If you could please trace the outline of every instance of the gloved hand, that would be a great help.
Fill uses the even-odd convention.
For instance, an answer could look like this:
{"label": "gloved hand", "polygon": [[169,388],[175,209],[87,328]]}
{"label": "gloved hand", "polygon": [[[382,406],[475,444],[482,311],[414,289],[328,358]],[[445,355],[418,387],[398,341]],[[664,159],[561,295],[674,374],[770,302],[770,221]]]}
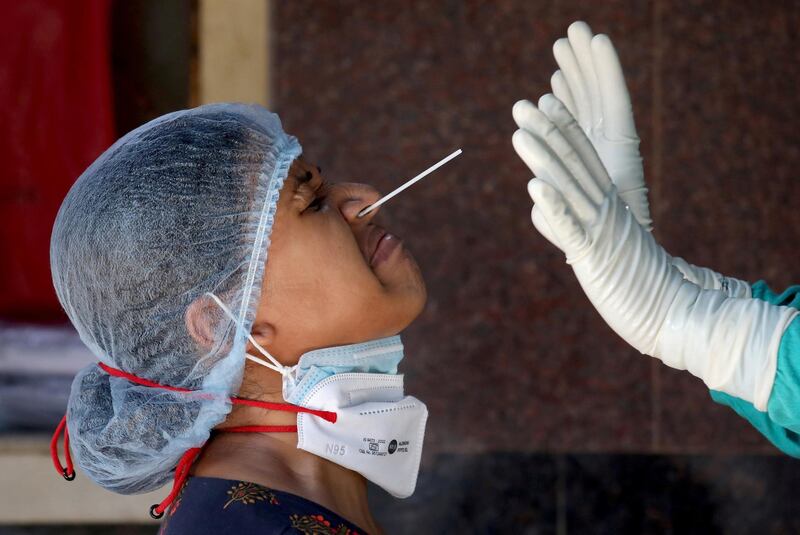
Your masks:
{"label": "gloved hand", "polygon": [[[586,22],[576,21],[568,27],[568,37],[557,40],[552,49],[559,68],[551,78],[553,93],[568,109],[589,139],[623,200],[627,205],[640,225],[648,231],[652,230],[642,159],[639,150],[640,141],[636,131],[631,102],[619,59],[611,40],[604,34],[594,36]],[[710,269],[695,266],[678,257],[670,257],[672,262],[688,280],[706,289],[721,289],[732,296],[751,297],[750,285],[743,281],[722,275]],[[534,225],[545,238],[560,248],[538,209],[534,207],[532,217]],[[515,108],[514,118],[518,126],[523,128]]]}
{"label": "gloved hand", "polygon": [[640,352],[656,357],[671,367],[687,370],[704,381],[712,389],[722,391],[752,403],[759,410],[765,411],[774,380],[779,343],[784,330],[798,312],[793,309],[771,305],[761,300],[729,297],[724,291],[704,289],[685,279],[666,253],[626,207],[588,139],[563,105],[553,95],[544,95],[538,108],[529,102],[516,103],[516,114],[524,127],[516,132],[512,139],[515,150],[538,178],[529,183],[530,194],[564,252],[587,296],[610,327]]}
{"label": "gloved hand", "polygon": [[642,161],[639,150],[640,141],[635,126],[631,101],[619,60],[611,40],[605,35],[593,36],[591,29],[585,22],[577,21],[570,25],[567,32],[568,37],[557,40],[553,47],[553,53],[559,68],[551,78],[552,93],[564,103],[592,143],[624,202],[628,205],[636,219],[644,229],[650,231],[652,227]]}

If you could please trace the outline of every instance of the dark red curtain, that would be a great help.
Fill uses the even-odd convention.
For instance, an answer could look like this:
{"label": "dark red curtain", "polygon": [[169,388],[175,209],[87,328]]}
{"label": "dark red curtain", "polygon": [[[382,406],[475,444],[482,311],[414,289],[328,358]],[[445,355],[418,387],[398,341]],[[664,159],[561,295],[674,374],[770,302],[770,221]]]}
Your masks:
{"label": "dark red curtain", "polygon": [[49,242],[52,225],[60,203],[77,177],[114,139],[110,71],[109,0],[0,0],[2,11],[0,18],[0,320],[51,321],[64,318],[53,290],[49,267]]}

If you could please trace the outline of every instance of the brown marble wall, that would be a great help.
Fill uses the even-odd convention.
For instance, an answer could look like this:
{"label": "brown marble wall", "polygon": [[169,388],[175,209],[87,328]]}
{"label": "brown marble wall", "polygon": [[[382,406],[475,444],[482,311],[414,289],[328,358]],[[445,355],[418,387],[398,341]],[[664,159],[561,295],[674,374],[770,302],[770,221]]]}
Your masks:
{"label": "brown marble wall", "polygon": [[632,95],[649,180],[657,237],[671,253],[750,281],[764,278],[778,288],[800,279],[792,254],[800,239],[800,217],[787,200],[800,197],[800,182],[792,175],[800,162],[800,135],[793,119],[800,110],[795,88],[800,81],[800,8],[792,2],[637,1],[437,1],[327,2],[297,0],[274,3],[275,105],[289,131],[299,136],[307,153],[333,179],[367,181],[386,191],[460,146],[465,155],[389,204],[382,215],[385,226],[402,236],[419,261],[429,286],[430,301],[424,314],[406,333],[408,390],[427,402],[431,412],[426,449],[430,454],[510,451],[754,453],[775,451],[757,433],[726,408],[713,404],[701,382],[637,354],[615,336],[589,305],[560,254],[532,229],[525,185],[531,174],[511,149],[511,106],[518,98],[537,98],[546,91],[555,65],[549,48],[573,20],[585,19],[596,32],[609,33],[618,48]]}

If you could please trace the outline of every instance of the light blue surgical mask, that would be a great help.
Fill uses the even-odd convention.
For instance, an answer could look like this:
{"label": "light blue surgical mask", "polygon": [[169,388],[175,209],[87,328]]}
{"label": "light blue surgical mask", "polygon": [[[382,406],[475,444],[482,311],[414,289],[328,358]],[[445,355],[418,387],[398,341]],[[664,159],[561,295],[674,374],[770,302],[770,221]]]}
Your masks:
{"label": "light blue surgical mask", "polygon": [[284,397],[288,403],[301,404],[309,391],[319,382],[332,375],[342,373],[364,373],[397,374],[397,367],[403,356],[403,345],[398,335],[366,342],[320,349],[303,354],[295,366],[289,380],[290,384],[284,381]]}
{"label": "light blue surgical mask", "polygon": [[[343,373],[372,373],[396,375],[399,362],[404,358],[403,345],[399,336],[393,336],[360,343],[314,350],[302,355],[295,366],[285,366],[279,362],[248,333],[247,337],[252,344],[267,360],[249,354],[245,355],[247,359],[264,366],[281,374],[283,378],[283,397],[287,403],[302,405],[304,399],[310,390],[321,381],[333,375]],[[207,293],[236,324],[236,319],[224,303],[211,293]]]}

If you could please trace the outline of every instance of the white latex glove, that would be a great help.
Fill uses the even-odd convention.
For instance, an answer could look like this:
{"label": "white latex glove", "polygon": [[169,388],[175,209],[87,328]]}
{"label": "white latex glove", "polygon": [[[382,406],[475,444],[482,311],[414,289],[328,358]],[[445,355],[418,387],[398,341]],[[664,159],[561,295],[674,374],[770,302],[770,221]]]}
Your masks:
{"label": "white latex glove", "polygon": [[637,221],[648,231],[652,229],[641,155],[639,151],[640,141],[635,126],[631,101],[617,53],[610,39],[604,34],[594,36],[586,22],[578,21],[570,25],[567,32],[568,37],[557,40],[553,47],[553,53],[559,68],[551,78],[552,93],[564,103],[592,143],[624,202],[628,205]]}
{"label": "white latex glove", "polygon": [[[652,226],[642,160],[639,150],[640,141],[635,128],[632,105],[619,58],[609,37],[603,34],[593,35],[589,25],[581,20],[570,24],[567,33],[569,37],[557,40],[552,49],[559,68],[551,78],[553,93],[568,109],[591,142],[611,180],[641,226],[651,232]],[[743,281],[722,275],[710,269],[696,266],[678,257],[670,257],[673,264],[683,273],[684,277],[706,289],[721,289],[731,296],[751,297],[750,285]],[[535,227],[549,241],[561,249],[538,209],[534,207],[532,218]],[[523,127],[515,106],[514,118],[519,128]]]}
{"label": "white latex glove", "polygon": [[[550,118],[530,103],[516,105],[525,128],[516,131],[512,139],[515,150],[538,178],[529,183],[530,194],[563,250],[587,296],[610,327],[639,352],[654,356],[673,368],[684,369],[703,380],[712,389],[722,391],[752,403],[759,410],[765,411],[774,379],[779,343],[785,329],[798,312],[794,309],[775,306],[756,299],[730,297],[724,291],[704,289],[685,279],[653,237],[639,225],[625,205],[589,141],[567,110],[556,98],[545,95],[542,107],[549,106]],[[562,132],[573,135],[572,144]]]}

